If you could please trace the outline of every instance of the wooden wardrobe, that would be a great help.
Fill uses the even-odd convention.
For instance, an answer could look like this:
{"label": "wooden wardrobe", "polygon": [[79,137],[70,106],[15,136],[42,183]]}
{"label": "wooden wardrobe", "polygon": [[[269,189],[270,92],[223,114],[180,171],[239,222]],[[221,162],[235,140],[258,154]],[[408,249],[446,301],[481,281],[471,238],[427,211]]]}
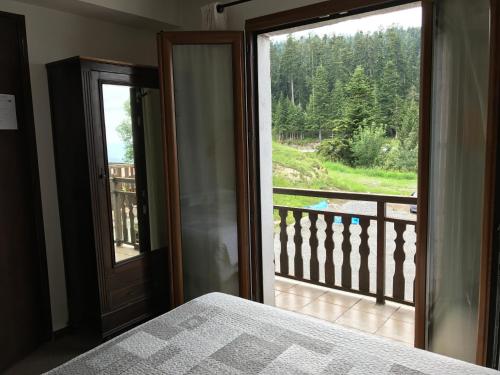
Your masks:
{"label": "wooden wardrobe", "polygon": [[83,57],[75,57],[47,64],[50,94],[60,217],[63,240],[65,266],[70,322],[70,328],[89,327],[97,330],[104,338],[167,310],[169,301],[169,275],[167,253],[168,236],[165,170],[163,161],[164,139],[162,128],[158,73],[157,68]]}

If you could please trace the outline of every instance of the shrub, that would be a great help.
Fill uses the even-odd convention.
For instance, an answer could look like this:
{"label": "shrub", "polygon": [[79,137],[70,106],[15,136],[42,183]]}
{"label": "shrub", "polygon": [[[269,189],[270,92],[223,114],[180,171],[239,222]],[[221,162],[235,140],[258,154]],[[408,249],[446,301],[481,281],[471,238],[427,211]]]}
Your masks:
{"label": "shrub", "polygon": [[364,126],[354,134],[351,147],[353,156],[353,162],[355,166],[364,167],[374,167],[378,162],[382,152],[383,147],[386,141],[384,128],[373,124],[372,126]]}
{"label": "shrub", "polygon": [[318,153],[325,158],[332,161],[336,162],[340,162],[345,164],[350,165],[352,160],[351,146],[349,140],[339,137],[334,137],[321,142],[317,149]]}
{"label": "shrub", "polygon": [[412,148],[412,146],[405,144],[405,142],[395,141],[392,145],[385,158],[383,165],[384,169],[399,171],[410,171],[415,172],[417,171],[418,157],[418,148],[415,144]]}

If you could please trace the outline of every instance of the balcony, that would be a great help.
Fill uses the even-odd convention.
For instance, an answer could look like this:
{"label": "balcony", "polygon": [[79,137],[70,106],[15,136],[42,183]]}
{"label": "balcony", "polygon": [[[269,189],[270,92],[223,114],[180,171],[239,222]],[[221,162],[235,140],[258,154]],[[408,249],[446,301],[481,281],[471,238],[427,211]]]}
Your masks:
{"label": "balcony", "polygon": [[[276,214],[274,246],[276,283],[276,304],[280,307],[305,313],[370,332],[379,334],[410,343],[413,337],[412,329],[413,319],[416,243],[416,215],[410,212],[410,206],[417,204],[417,198],[409,197],[280,188],[274,188],[274,194],[292,196],[315,197],[325,203],[321,209],[283,206],[273,206]],[[371,319],[374,323],[365,323]]]}
{"label": "balcony", "polygon": [[135,168],[133,164],[109,164],[110,189],[115,251],[115,258],[116,262],[122,261],[135,256],[139,254],[139,240],[137,210],[137,203],[135,175]]}

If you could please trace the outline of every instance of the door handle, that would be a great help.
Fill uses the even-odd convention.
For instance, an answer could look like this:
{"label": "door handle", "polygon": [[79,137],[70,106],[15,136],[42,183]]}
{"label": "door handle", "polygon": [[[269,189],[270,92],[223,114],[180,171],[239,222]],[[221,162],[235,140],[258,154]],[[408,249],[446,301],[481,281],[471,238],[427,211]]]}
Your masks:
{"label": "door handle", "polygon": [[98,176],[100,179],[104,179],[108,177],[105,169],[104,168],[100,168],[100,171]]}

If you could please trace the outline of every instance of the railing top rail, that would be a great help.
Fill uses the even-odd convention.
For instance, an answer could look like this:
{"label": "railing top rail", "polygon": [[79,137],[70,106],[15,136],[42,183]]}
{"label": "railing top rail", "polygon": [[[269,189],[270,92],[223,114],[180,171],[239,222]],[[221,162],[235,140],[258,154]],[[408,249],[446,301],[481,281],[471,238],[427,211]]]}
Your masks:
{"label": "railing top rail", "polygon": [[276,194],[324,198],[339,199],[386,203],[405,204],[417,204],[417,197],[411,197],[365,193],[358,193],[344,192],[320,190],[274,187],[272,191]]}
{"label": "railing top rail", "polygon": [[368,215],[352,213],[340,212],[324,210],[317,210],[313,209],[296,207],[284,206],[275,205],[273,208],[278,210],[280,209],[284,209],[291,212],[296,211],[307,213],[311,213],[315,214],[324,215],[339,216],[348,217],[365,218],[371,220],[377,220],[377,216],[373,215]]}
{"label": "railing top rail", "polygon": [[127,183],[131,183],[135,184],[135,178],[117,177],[111,177],[111,179],[115,182]]}
{"label": "railing top rail", "polygon": [[134,197],[138,194],[136,192],[132,192],[120,190],[113,190],[110,192],[117,194],[126,195]]}

